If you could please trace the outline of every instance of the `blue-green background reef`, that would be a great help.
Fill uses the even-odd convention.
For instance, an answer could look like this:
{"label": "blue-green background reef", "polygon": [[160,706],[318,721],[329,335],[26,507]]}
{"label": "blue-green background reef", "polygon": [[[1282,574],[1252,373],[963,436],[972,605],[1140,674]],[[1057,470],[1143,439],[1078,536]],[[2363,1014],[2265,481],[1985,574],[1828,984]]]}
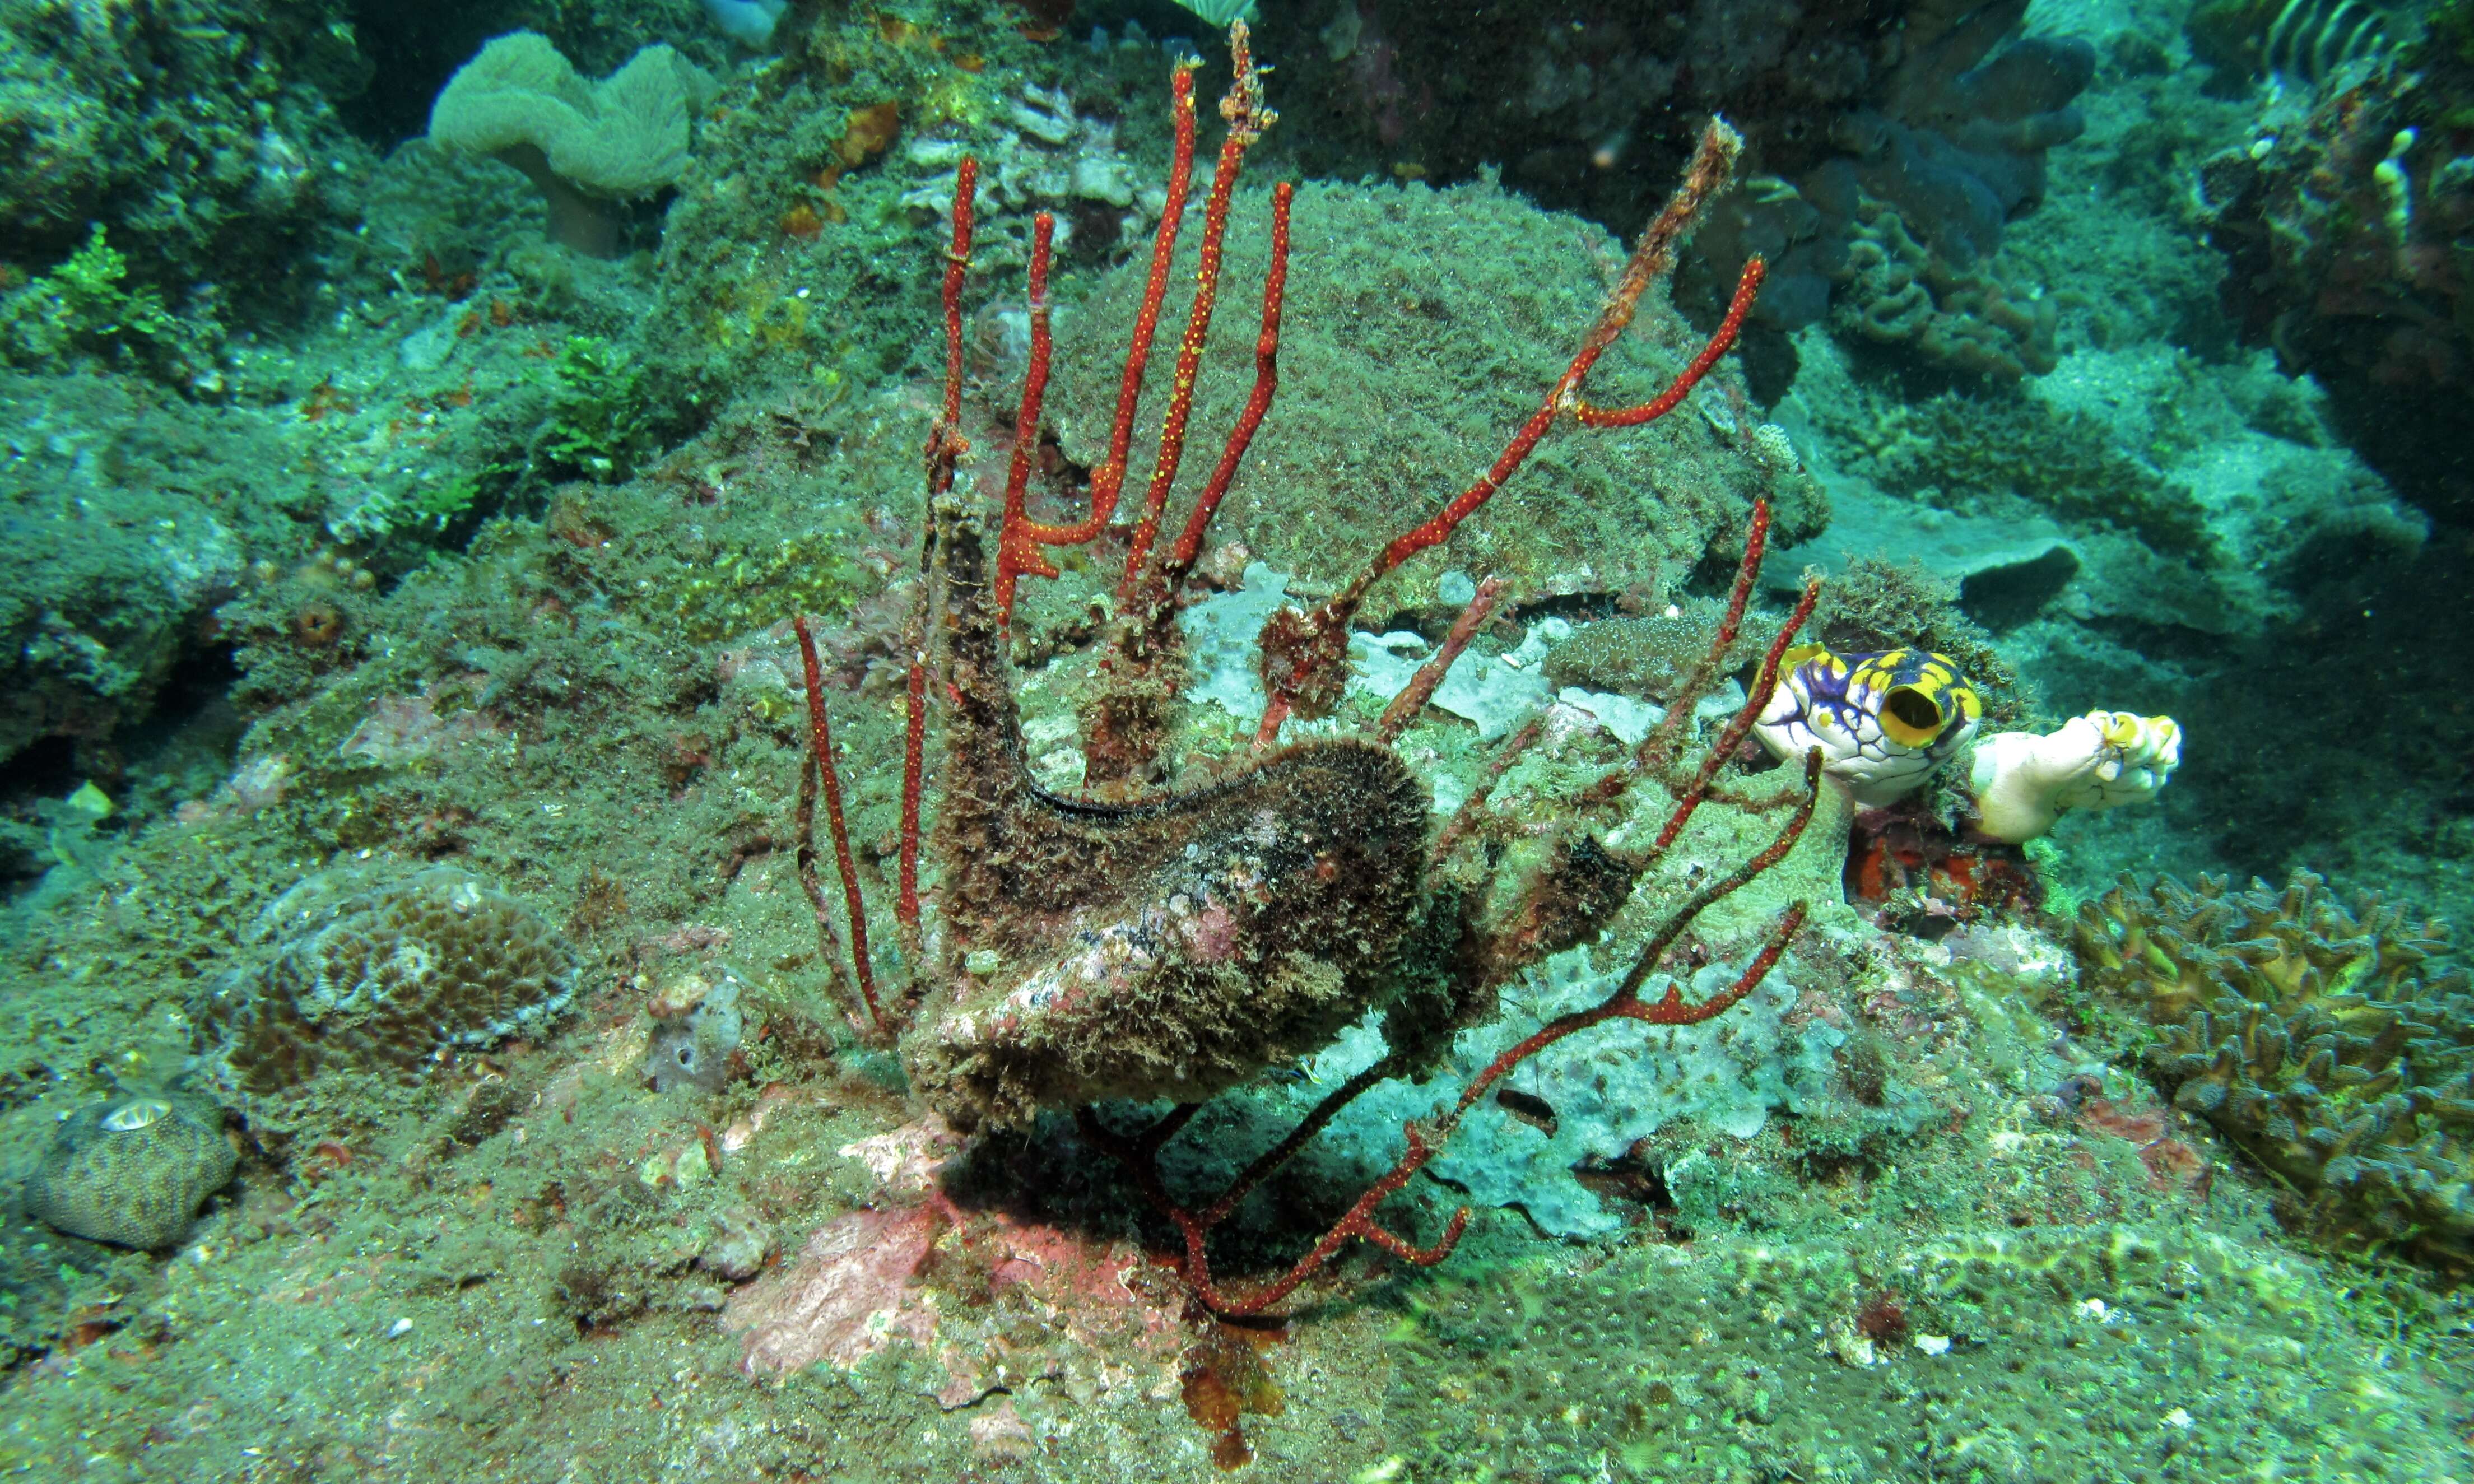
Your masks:
{"label": "blue-green background reef", "polygon": [[[1277,110],[1237,190],[1179,510],[1251,388],[1272,182],[1298,185],[1279,395],[1212,529],[1183,620],[1196,662],[1165,766],[1188,782],[1247,749],[1263,700],[1243,644],[1281,595],[1319,599],[1484,467],[1551,382],[1713,109],[1744,134],[1743,174],[1590,383],[1608,403],[1651,397],[1703,343],[1750,253],[1773,269],[1737,350],[1673,417],[1620,434],[1562,430],[1479,517],[1374,590],[1336,728],[1363,728],[1488,575],[1509,600],[1395,751],[1442,810],[1492,784],[1488,863],[1518,863],[1708,652],[1756,495],[1774,508],[1773,551],[1726,678],[1745,678],[1808,567],[1828,583],[1806,638],[1848,654],[1915,645],[1954,658],[1997,730],[2048,731],[2095,706],[2177,718],[2184,766],[2150,805],[2073,815],[1965,890],[1947,873],[1851,902],[1882,825],[1831,802],[1792,855],[1686,939],[1694,994],[1725,982],[1789,899],[1814,909],[1763,988],[1705,1027],[1607,1026],[1526,1063],[1384,1211],[1423,1241],[1467,1202],[1470,1234],[1433,1271],[1356,1251],[1261,1324],[1213,1320],[1181,1286],[1142,1192],[1062,1117],[960,1139],[855,1025],[802,883],[795,810],[809,734],[792,617],[813,616],[882,972],[919,971],[895,924],[904,697],[955,170],[981,160],[978,240],[965,307],[965,496],[995,500],[1030,345],[1025,268],[1034,213],[1056,220],[1056,353],[1032,503],[1057,521],[1104,449],[1170,158],[1169,67],[1196,54],[1206,167],[1229,61],[1217,26],[1163,0],[542,0],[517,8],[347,0],[0,0],[0,1474],[48,1479],[1710,1480],[2474,1479],[2474,999],[2456,925],[2474,921],[2474,474],[2453,436],[2469,411],[2474,25],[2460,0],[2383,11],[2385,31],[2313,66],[2242,43],[2279,10],[2227,0],[1704,0],[1685,5],[1256,0],[1251,38]],[[1213,1238],[1224,1281],[1279,1272],[1398,1154],[1400,1131],[1544,1017],[1597,1000],[1670,908],[1776,835],[1749,752],[1598,941],[1548,958],[1356,1106]],[[1010,641],[1031,775],[1077,790],[1122,531],[1026,586]],[[1203,1107],[1165,1158],[1174,1188],[1214,1189],[1384,1044],[1381,1011]],[[449,79],[512,30],[535,34],[508,117],[431,118]],[[1152,357],[1155,408],[1197,258],[1195,205]],[[1670,801],[1644,786],[1606,824],[1653,832]],[[1901,819],[1950,818],[1965,780],[1945,775]],[[1498,740],[1537,717],[1537,740],[1497,772]]]}

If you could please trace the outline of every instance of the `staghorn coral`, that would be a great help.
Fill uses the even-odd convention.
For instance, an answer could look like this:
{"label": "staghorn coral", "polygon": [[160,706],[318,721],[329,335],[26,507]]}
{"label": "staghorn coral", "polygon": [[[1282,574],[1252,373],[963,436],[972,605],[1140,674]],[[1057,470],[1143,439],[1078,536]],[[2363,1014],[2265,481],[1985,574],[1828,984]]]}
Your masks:
{"label": "staghorn coral", "polygon": [[410,1077],[460,1048],[485,1048],[514,1035],[537,1034],[553,1022],[574,993],[574,954],[564,939],[523,903],[454,866],[432,866],[390,882],[354,868],[332,869],[294,886],[264,912],[252,934],[273,956],[256,969],[234,972],[217,983],[196,1009],[211,1038],[205,1059],[215,1077],[234,1091],[265,1095],[289,1090],[330,1069],[362,1068]]}
{"label": "staghorn coral", "polygon": [[2203,875],[2195,890],[2167,876],[2143,892],[2131,879],[2080,910],[2075,939],[2089,984],[2137,1004],[2163,1032],[2148,1050],[2149,1066],[2183,1109],[2200,1113],[2293,1190],[2299,1226],[2346,1247],[2401,1247],[2454,1272],[2474,1259],[2474,996],[2442,919],[2417,923],[2367,897],[2347,912],[2314,874],[2298,870],[2281,892],[2257,882],[2247,892]]}
{"label": "staghorn coral", "polygon": [[163,1249],[181,1238],[206,1199],[230,1180],[238,1160],[215,1112],[164,1097],[118,1098],[89,1105],[70,1114],[26,1181],[23,1198],[28,1212],[60,1231],[136,1250]]}

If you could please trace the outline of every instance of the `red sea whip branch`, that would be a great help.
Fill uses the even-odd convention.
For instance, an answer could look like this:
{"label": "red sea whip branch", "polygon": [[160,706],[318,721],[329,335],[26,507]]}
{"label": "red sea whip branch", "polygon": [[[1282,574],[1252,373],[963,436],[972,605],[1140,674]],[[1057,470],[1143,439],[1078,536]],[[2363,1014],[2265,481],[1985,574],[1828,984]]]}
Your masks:
{"label": "red sea whip branch", "polygon": [[[1164,208],[1156,231],[1144,297],[1128,350],[1106,459],[1091,473],[1091,510],[1082,522],[1052,526],[1030,520],[1022,504],[1029,472],[1028,453],[1018,442],[1009,473],[996,564],[995,594],[1000,623],[1009,619],[1017,578],[1023,574],[1055,577],[1059,571],[1039,551],[1042,546],[1081,544],[1096,539],[1115,513],[1128,467],[1133,423],[1191,182],[1195,132],[1192,63],[1180,62],[1172,72],[1175,148]],[[1046,366],[1045,321],[1034,291],[1032,374],[1045,389]],[[1038,410],[1027,377],[1025,402],[1035,433]],[[949,305],[958,285],[948,276]]]}
{"label": "red sea whip branch", "polygon": [[[962,293],[966,285],[975,228],[977,158],[965,155],[958,168],[952,217],[952,235],[942,285],[942,306],[946,344],[945,376],[939,413],[925,449],[929,506],[954,487],[959,459],[970,446],[959,430],[963,362]],[[926,612],[914,612],[908,636],[912,657],[907,678],[903,787],[899,839],[899,876],[896,920],[909,939],[916,939],[920,919],[917,874],[923,783],[926,692]],[[926,595],[931,547],[923,541],[921,555],[921,593]],[[857,888],[848,885],[856,916]],[[812,706],[820,708],[812,681]]]}
{"label": "red sea whip branch", "polygon": [[[1110,1131],[1087,1106],[1077,1112],[1083,1136],[1121,1160],[1154,1208],[1177,1227],[1185,1252],[1180,1271],[1205,1307],[1226,1318],[1252,1316],[1280,1302],[1354,1239],[1365,1240],[1416,1266],[1434,1266],[1448,1257],[1467,1227],[1470,1208],[1458,1208],[1435,1243],[1420,1248],[1377,1223],[1374,1212],[1438,1155],[1468,1111],[1521,1062],[1576,1033],[1619,1017],[1665,1027],[1700,1024],[1731,1009],[1762,982],[1805,921],[1808,905],[1800,901],[1787,908],[1750,964],[1727,989],[1698,1004],[1686,1003],[1675,984],[1655,1003],[1643,1003],[1638,992],[1666,952],[1704,911],[1783,861],[1805,832],[1818,795],[1820,757],[1816,748],[1806,759],[1804,798],[1791,819],[1770,845],[1721,879],[1693,893],[1653,935],[1617,988],[1598,1005],[1553,1019],[1498,1055],[1466,1086],[1454,1104],[1426,1125],[1404,1123],[1407,1150],[1285,1275],[1241,1299],[1217,1286],[1210,1274],[1206,1238],[1252,1190],[1290,1159],[1349,1103],[1371,1084],[1401,1072],[1389,1056],[1349,1079],[1323,1099],[1290,1134],[1254,1161],[1218,1200],[1199,1212],[1189,1211],[1170,1195],[1158,1171],[1157,1154],[1201,1106],[1184,1104],[1135,1135]],[[1695,795],[1679,804],[1679,813],[1699,800]]]}
{"label": "red sea whip branch", "polygon": [[865,912],[849,842],[829,720],[824,703],[821,669],[808,619],[802,614],[793,622],[801,652],[811,728],[811,766],[820,775],[831,839],[847,910],[852,952],[859,989],[873,1027],[881,1034],[886,1029],[874,992],[870,955],[867,943]]}
{"label": "red sea whip branch", "polygon": [[[1008,619],[1020,575],[1058,576],[1041,547],[1084,544],[1099,537],[1117,509],[1128,467],[1133,425],[1192,176],[1194,127],[1191,64],[1180,64],[1172,75],[1176,141],[1165,209],[1155,234],[1146,289],[1127,352],[1107,457],[1091,474],[1090,512],[1081,522],[1052,525],[1031,520],[1025,505],[1050,356],[1045,293],[1046,260],[1035,235],[1031,294],[1032,344],[1007,483],[994,590],[1001,622]],[[1228,125],[1206,203],[1195,290],[1172,379],[1169,401],[1142,518],[1131,537],[1120,596],[1130,594],[1148,557],[1181,460],[1200,362],[1214,312],[1230,203],[1246,153],[1276,117],[1265,105],[1244,25],[1231,26],[1232,85],[1219,107]],[[1257,387],[1171,565],[1173,572],[1190,569],[1200,533],[1269,405],[1276,377],[1269,368],[1276,353],[1278,305],[1284,273],[1291,186],[1275,191],[1273,265],[1266,288],[1266,323],[1259,348]]]}
{"label": "red sea whip branch", "polygon": [[1325,715],[1340,696],[1349,623],[1370,585],[1416,554],[1447,539],[1461,523],[1486,503],[1527,460],[1558,419],[1567,415],[1584,426],[1637,426],[1669,413],[1712,370],[1737,338],[1767,270],[1761,257],[1748,260],[1722,324],[1693,360],[1658,398],[1635,407],[1601,408],[1583,400],[1581,386],[1599,359],[1629,325],[1649,284],[1671,272],[1678,247],[1702,211],[1730,183],[1742,140],[1722,119],[1713,119],[1699,142],[1685,178],[1661,214],[1645,229],[1597,320],[1567,367],[1488,471],[1433,517],[1392,541],[1359,578],[1311,614],[1284,608],[1267,624],[1263,637],[1263,669],[1270,704],[1263,727],[1271,736],[1293,708],[1308,716]]}
{"label": "red sea whip branch", "polygon": [[[1652,935],[1614,991],[1597,1005],[1552,1020],[1497,1056],[1465,1089],[1457,1101],[1427,1125],[1405,1124],[1406,1152],[1283,1277],[1241,1299],[1220,1290],[1209,1275],[1207,1237],[1253,1189],[1295,1156],[1355,1098],[1376,1083],[1410,1070],[1387,1056],[1334,1088],[1284,1139],[1257,1158],[1215,1202],[1196,1213],[1171,1196],[1158,1171],[1157,1154],[1201,1107],[1183,1105],[1135,1135],[1113,1132],[1087,1107],[1077,1113],[1083,1134],[1125,1165],[1151,1204],[1177,1228],[1185,1249],[1182,1271],[1206,1307],[1232,1318],[1255,1314],[1279,1302],[1354,1239],[1364,1239],[1417,1266],[1434,1266],[1448,1256],[1467,1226],[1468,1208],[1458,1209],[1436,1243],[1420,1248],[1378,1224],[1373,1213],[1436,1156],[1470,1108],[1522,1061],[1581,1030],[1619,1018],[1674,1026],[1703,1023],[1733,1007],[1760,983],[1805,920],[1808,906],[1799,901],[1786,911],[1753,961],[1728,989],[1697,1005],[1686,1004],[1675,985],[1654,1005],[1639,1000],[1640,987],[1680,937],[1706,910],[1783,862],[1807,827],[1818,798],[1821,758],[1816,748],[1805,760],[1802,796],[1790,820],[1769,846],[1687,897]],[[1666,852],[1710,792],[1715,774],[1772,697],[1783,651],[1809,617],[1819,587],[1809,580],[1797,606],[1769,647],[1744,705],[1707,751],[1688,783],[1677,788],[1674,806],[1639,867],[1644,870]],[[1763,557],[1770,516],[1765,500],[1757,501],[1728,621],[1710,646],[1704,668],[1714,672],[1732,645]],[[1482,620],[1492,595],[1482,593],[1463,618],[1472,631]],[[1527,728],[1507,752],[1525,744]],[[1685,703],[1670,714],[1691,715]]]}
{"label": "red sea whip branch", "polygon": [[[1144,516],[1131,539],[1120,594],[1127,596],[1147,559],[1181,459],[1194,391],[1214,308],[1229,204],[1246,152],[1278,117],[1264,105],[1259,75],[1251,61],[1247,26],[1241,19],[1230,26],[1232,83],[1219,109],[1227,126],[1206,207],[1204,230],[1199,248],[1196,291],[1180,344]],[[1270,400],[1258,380],[1257,401],[1231,440],[1232,448],[1242,452]],[[1276,343],[1277,290],[1267,289],[1267,317],[1273,341]],[[1276,248],[1285,248],[1286,200],[1280,203]],[[1284,271],[1276,252],[1271,278],[1276,282]],[[1217,497],[1206,493],[1203,509],[1217,504]]]}

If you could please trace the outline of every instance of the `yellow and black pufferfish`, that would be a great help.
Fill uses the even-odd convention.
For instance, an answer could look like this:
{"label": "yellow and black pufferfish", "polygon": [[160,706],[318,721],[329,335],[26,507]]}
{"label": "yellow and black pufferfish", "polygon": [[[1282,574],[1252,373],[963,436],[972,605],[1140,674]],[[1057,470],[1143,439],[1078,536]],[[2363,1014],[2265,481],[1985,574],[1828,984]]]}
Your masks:
{"label": "yellow and black pufferfish", "polygon": [[1774,755],[1792,762],[1816,745],[1822,749],[1825,772],[1843,782],[1857,804],[1877,808],[1910,793],[1973,737],[1982,715],[1982,699],[1953,660],[1939,653],[1914,648],[1839,655],[1817,644],[1787,650],[1776,689],[1754,731]]}

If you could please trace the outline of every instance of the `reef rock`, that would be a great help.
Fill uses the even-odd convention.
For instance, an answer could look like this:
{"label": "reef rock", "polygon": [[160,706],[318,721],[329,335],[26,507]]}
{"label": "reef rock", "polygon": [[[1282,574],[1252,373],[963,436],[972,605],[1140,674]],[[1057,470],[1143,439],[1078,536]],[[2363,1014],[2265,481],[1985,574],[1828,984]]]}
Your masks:
{"label": "reef rock", "polygon": [[[1440,508],[1492,462],[1564,368],[1624,249],[1596,225],[1538,209],[1488,182],[1444,190],[1305,184],[1297,192],[1279,353],[1279,392],[1214,522],[1213,534],[1312,584],[1346,581],[1394,536]],[[1733,557],[1753,497],[1767,492],[1787,540],[1803,539],[1827,522],[1818,488],[1799,471],[1774,471],[1750,449],[1751,426],[1734,426],[1722,383],[1703,387],[1684,413],[1645,426],[1557,438],[1437,555],[1412,562],[1411,580],[1430,580],[1447,565],[1497,573],[1526,592],[1611,591],[1686,572],[1712,553]],[[1267,261],[1268,193],[1241,189],[1231,211],[1218,310],[1199,377],[1183,472],[1168,509],[1188,508],[1253,386],[1260,291]],[[1148,270],[1139,260],[1115,271],[1060,328],[1048,411],[1067,458],[1087,469],[1106,459],[1128,343]],[[1665,306],[1645,303],[1632,330],[1602,358],[1588,387],[1592,400],[1611,406],[1649,401],[1686,364],[1702,338]],[[1150,480],[1167,382],[1184,328],[1182,296],[1173,296],[1154,335],[1148,394],[1136,426],[1124,500],[1137,509]],[[1174,281],[1191,283],[1196,248],[1183,245]]]}

